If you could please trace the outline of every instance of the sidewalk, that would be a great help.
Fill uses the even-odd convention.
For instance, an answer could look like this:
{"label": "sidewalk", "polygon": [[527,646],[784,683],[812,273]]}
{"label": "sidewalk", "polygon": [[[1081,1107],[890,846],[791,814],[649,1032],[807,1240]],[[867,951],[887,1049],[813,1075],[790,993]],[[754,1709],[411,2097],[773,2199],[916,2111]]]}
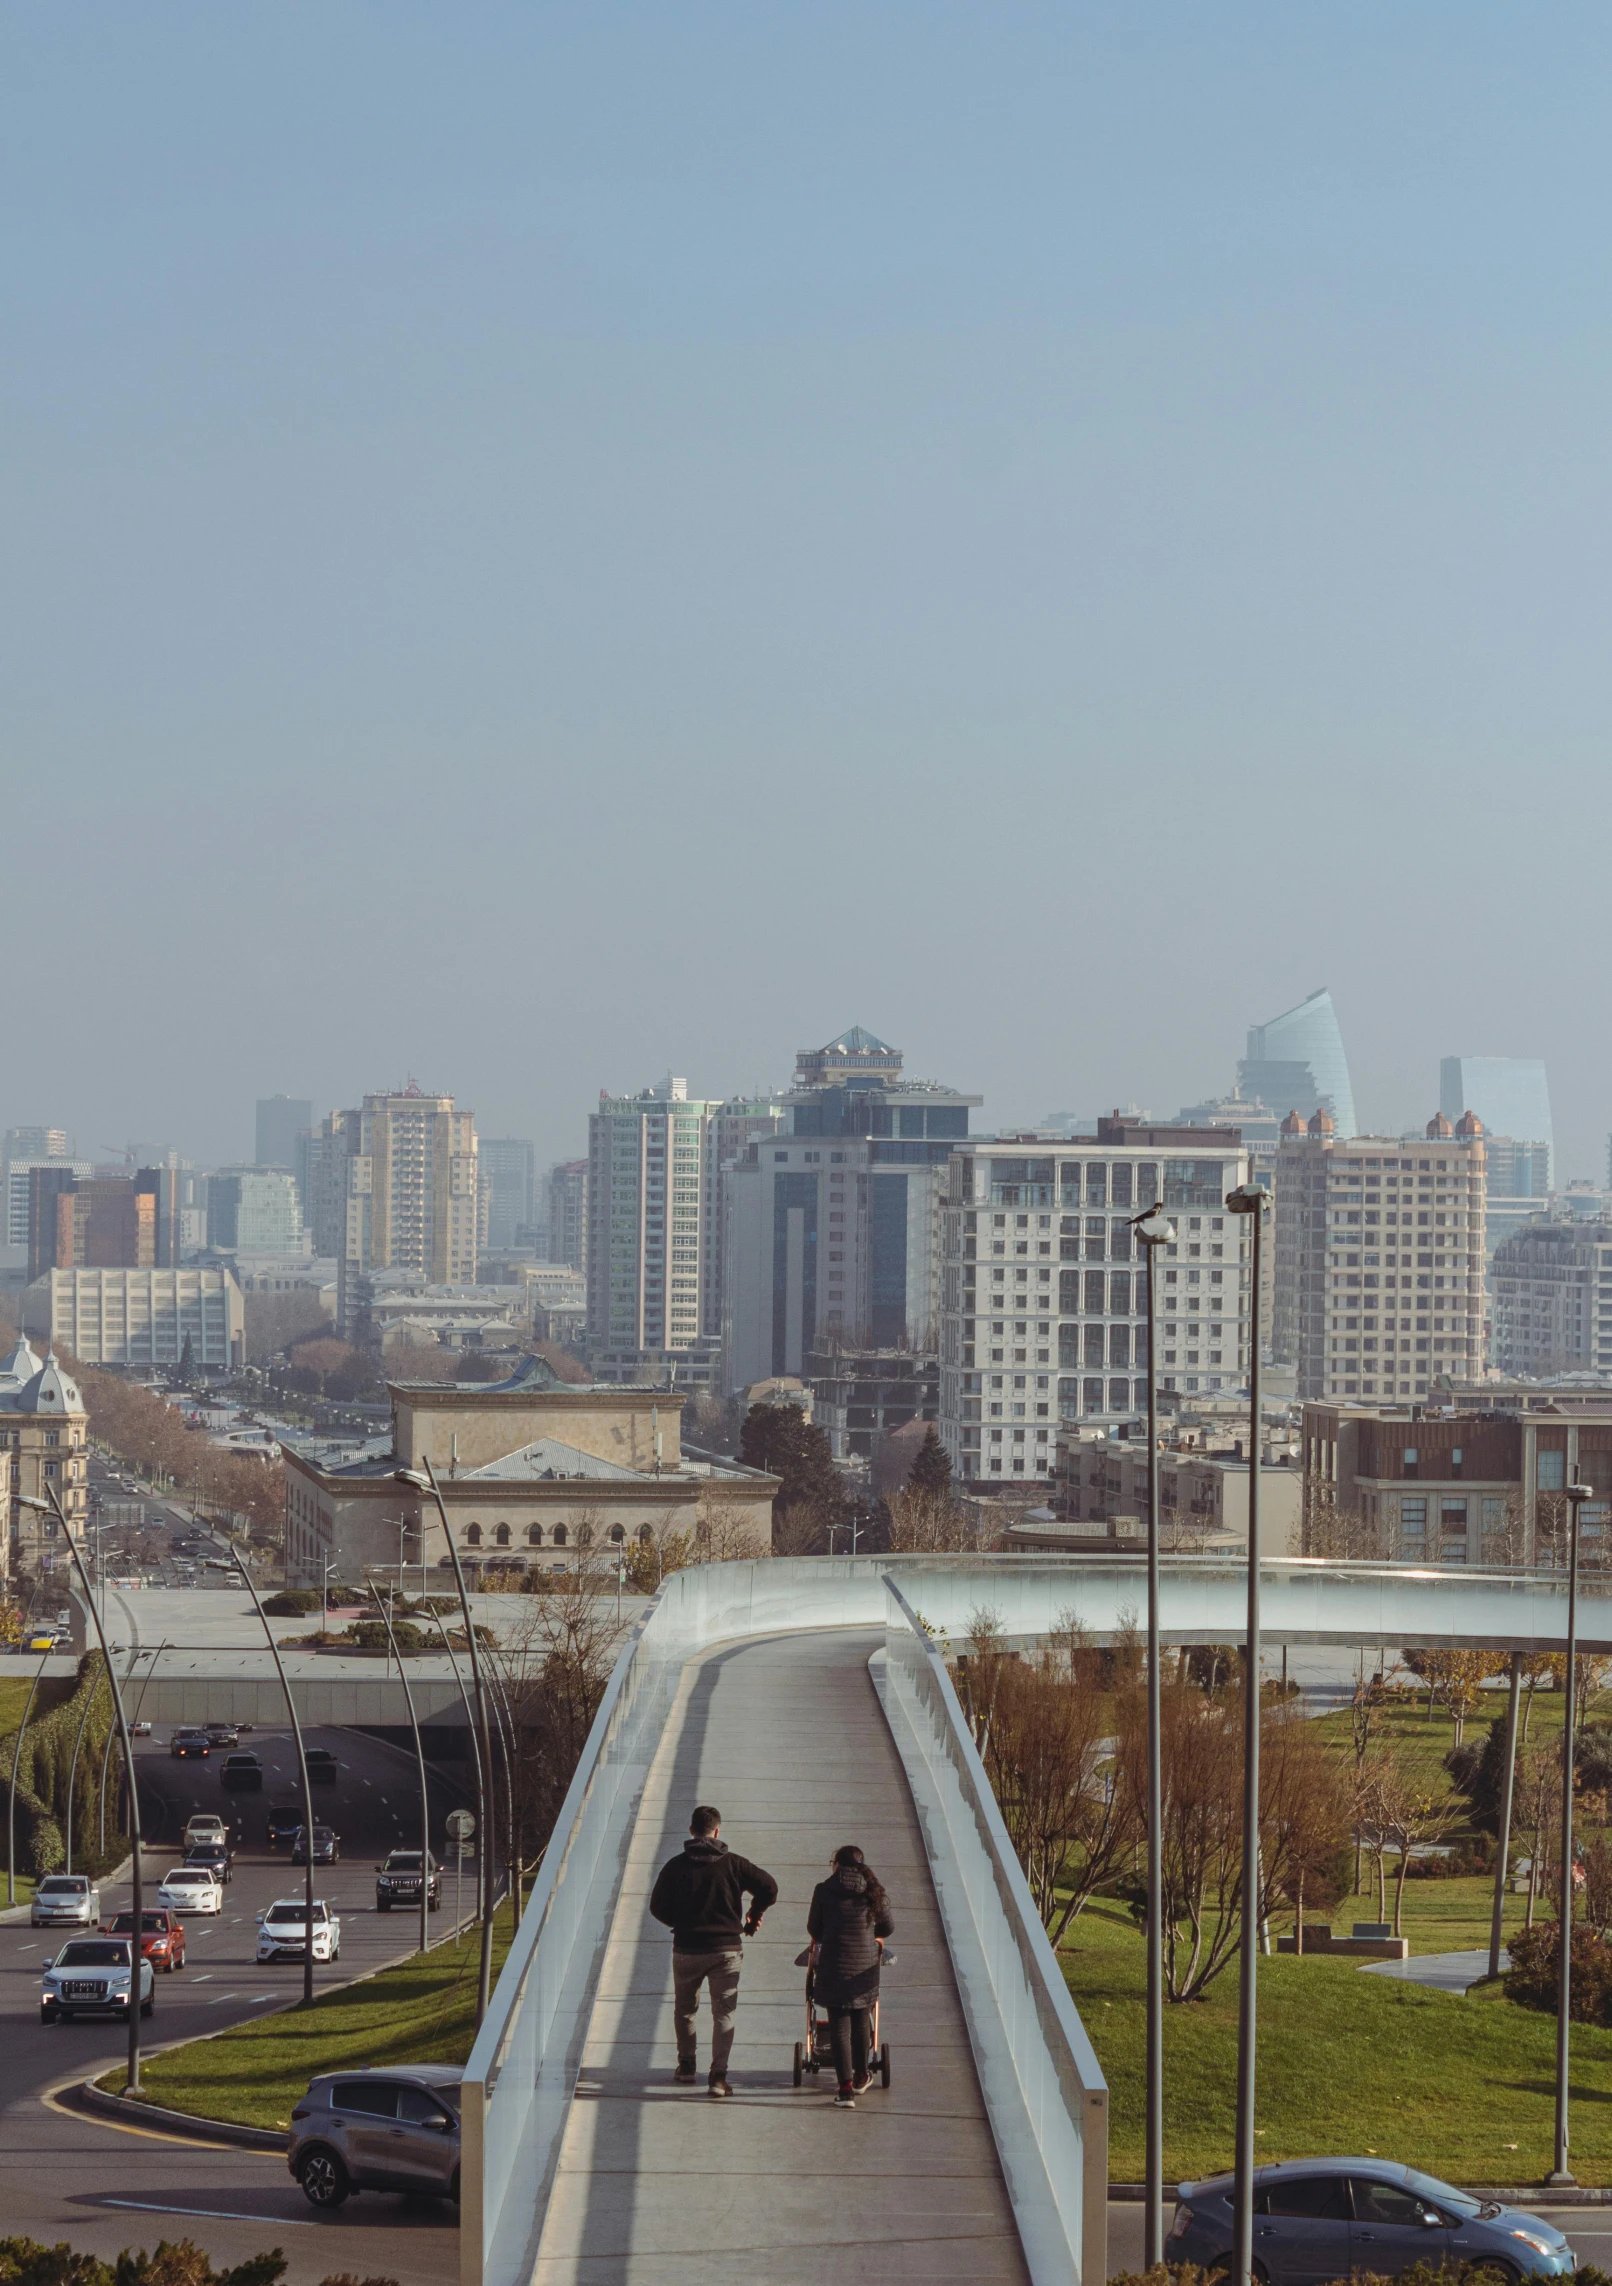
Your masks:
{"label": "sidewalk", "polygon": [[[913,1806],[866,1668],[875,1636],[820,1632],[719,1647],[687,1672],[632,1841],[533,2283],[537,2286],[790,2286],[845,2269],[887,2280],[1022,2282],[1028,2277],[980,2093]],[[690,1810],[701,1800],[720,1807],[729,1844],[775,1874],[781,1894],[759,1937],[747,1943],[728,2103],[706,2096],[709,2020],[703,2004],[698,2085],[674,2087],[669,1935],[646,1915],[656,1869],[682,1846]],[[792,2087],[792,2045],[804,2032],[803,1972],[796,1967],[811,1890],[843,1841],[859,1842],[892,1896],[899,1966],[885,1978],[883,2035],[892,2050],[892,2088],[871,2090],[851,2113],[834,2109],[832,2075]]]}

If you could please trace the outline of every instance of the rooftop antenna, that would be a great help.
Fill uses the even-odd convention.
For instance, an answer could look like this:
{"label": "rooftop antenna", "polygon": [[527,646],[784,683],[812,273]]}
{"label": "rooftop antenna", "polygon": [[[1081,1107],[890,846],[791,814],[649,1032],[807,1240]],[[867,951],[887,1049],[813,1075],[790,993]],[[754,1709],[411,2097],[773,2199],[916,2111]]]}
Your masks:
{"label": "rooftop antenna", "polygon": [[659,1423],[659,1409],[657,1404],[651,1408],[653,1446],[654,1454],[653,1473],[658,1477],[662,1472],[662,1439]]}

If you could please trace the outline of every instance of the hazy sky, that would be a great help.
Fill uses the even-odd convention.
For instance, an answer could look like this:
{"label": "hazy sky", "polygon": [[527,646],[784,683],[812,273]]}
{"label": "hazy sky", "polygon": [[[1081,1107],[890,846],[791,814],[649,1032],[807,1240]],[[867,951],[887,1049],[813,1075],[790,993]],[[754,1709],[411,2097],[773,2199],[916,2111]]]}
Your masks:
{"label": "hazy sky", "polygon": [[82,1145],[168,1139],[204,1161],[250,1153],[252,1098],[279,1089],[334,1103],[414,1074],[555,1154],[581,1149],[590,1099],[676,1069],[707,1094],[787,1076],[794,1051],[859,1020],[907,1050],[909,1068],[984,1093],[992,1123],[1134,1099],[1161,1114],[1230,1080],[1247,1026],[1330,984],[1368,1126],[1427,1118],[1443,1053],[1545,1055],[1565,1171],[1599,1173],[1612,1106],[1604,1017],[1609,641],[1609,20],[1602,6],[1126,4],[494,5],[35,5],[0,10],[5,832],[11,975],[0,1119],[63,1121]]}

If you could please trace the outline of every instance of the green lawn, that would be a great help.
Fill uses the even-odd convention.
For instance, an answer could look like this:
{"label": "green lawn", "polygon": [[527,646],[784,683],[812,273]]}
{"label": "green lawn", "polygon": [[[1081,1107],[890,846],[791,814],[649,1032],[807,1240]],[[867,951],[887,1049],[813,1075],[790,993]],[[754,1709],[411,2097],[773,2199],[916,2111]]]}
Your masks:
{"label": "green lawn", "polygon": [[[1554,2018],[1515,2007],[1494,1987],[1462,1999],[1367,1974],[1347,1960],[1272,1956],[1259,1961],[1258,2149],[1262,2158],[1369,2151],[1401,2159],[1457,2182],[1537,2182],[1552,2164]],[[1110,2171],[1113,2180],[1138,2181],[1143,2172],[1144,1947],[1126,1911],[1100,1900],[1083,1913],[1062,1956],[1070,1990],[1111,2084]],[[1235,1960],[1200,2003],[1167,2007],[1165,2027],[1165,2168],[1169,2181],[1230,2168],[1233,2156],[1237,1984]],[[1612,2184],[1612,2031],[1574,2026],[1573,2166],[1586,2184]],[[1478,1910],[1481,1883],[1414,1883],[1417,1949],[1483,1942],[1488,1924]]]}
{"label": "green lawn", "polygon": [[[265,2128],[288,2126],[291,2108],[316,2074],[333,2069],[424,2062],[463,2062],[472,2044],[479,1946],[472,1929],[457,1942],[442,1945],[313,2002],[241,2024],[210,2038],[195,2040],[151,2059],[141,2073],[149,2100],[178,2111]],[[508,1946],[507,1930],[501,1926],[494,1945],[495,1976]],[[114,2093],[122,2092],[122,2069],[107,2073],[99,2084]]]}

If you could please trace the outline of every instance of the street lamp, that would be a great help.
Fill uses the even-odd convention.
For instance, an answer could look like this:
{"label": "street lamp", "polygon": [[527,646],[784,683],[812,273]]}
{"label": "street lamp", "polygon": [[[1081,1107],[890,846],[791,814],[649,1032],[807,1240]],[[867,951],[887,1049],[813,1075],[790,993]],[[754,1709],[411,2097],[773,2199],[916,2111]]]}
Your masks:
{"label": "street lamp", "polygon": [[400,1468],[393,1472],[394,1481],[415,1490],[428,1493],[435,1502],[454,1574],[465,1624],[475,1698],[482,1768],[486,1777],[480,1846],[481,1925],[476,2023],[479,2028],[490,2001],[493,1923],[493,1836],[490,1821],[493,1764],[487,1704],[478,1647],[462,1566],[434,1469],[426,1457],[423,1472]]}
{"label": "street lamp", "polygon": [[278,1675],[289,1716],[300,1777],[306,1847],[305,1885],[305,1931],[303,1996],[305,2005],[313,2000],[314,1866],[314,1821],[311,1786],[300,1722],[281,1653],[258,1593],[238,1550],[230,1543],[230,1552],[262,1627]]}
{"label": "street lamp", "polygon": [[1232,2286],[1251,2286],[1253,2274],[1252,2244],[1257,1995],[1260,1742],[1259,1508],[1261,1420],[1261,1294],[1264,1215],[1269,1195],[1255,1182],[1246,1182],[1225,1198],[1227,1212],[1252,1218],[1250,1314],[1250,1433],[1242,1846],[1237,2095]]}
{"label": "street lamp", "polygon": [[1151,2270],[1164,2262],[1163,2057],[1163,1973],[1160,1587],[1159,1570],[1160,1515],[1157,1410],[1157,1307],[1155,1265],[1159,1248],[1173,1244],[1176,1230],[1163,1218],[1161,1201],[1130,1220],[1146,1264],[1148,1555],[1147,1594],[1147,1794],[1146,2051],[1144,2269]]}
{"label": "street lamp", "polygon": [[53,1643],[42,1653],[32,1681],[15,1741],[8,1808],[8,1906],[15,1906],[15,1806],[22,1748],[28,1721],[46,1660],[53,1654]]}
{"label": "street lamp", "polygon": [[131,1970],[128,2009],[128,2075],[125,2094],[140,2095],[140,1972],[142,1960],[143,1908],[142,1847],[138,1790],[132,1743],[121,1691],[104,1630],[103,1617],[91,1591],[83,1555],[53,1485],[46,1479],[46,1499],[24,1494],[17,1496],[21,1507],[54,1516],[62,1531],[94,1623],[110,1685],[128,1785],[132,1860]]}
{"label": "street lamp", "polygon": [[1572,1853],[1573,1845],[1573,1795],[1575,1768],[1577,1599],[1580,1512],[1583,1502],[1592,1496],[1592,1488],[1579,1482],[1563,1487],[1568,1507],[1568,1606],[1562,1775],[1558,1985],[1554,2168],[1547,2181],[1553,2187],[1572,2186],[1576,2180],[1568,2167],[1571,1946],[1573,1919]]}
{"label": "street lamp", "polygon": [[368,1584],[387,1632],[389,1646],[396,1657],[416,1753],[420,1798],[422,1860],[419,1926],[420,1950],[423,1955],[428,1949],[428,1923],[430,1856],[430,1825],[427,1775],[421,1733],[400,1646],[396,1640],[388,1604],[370,1577]]}

